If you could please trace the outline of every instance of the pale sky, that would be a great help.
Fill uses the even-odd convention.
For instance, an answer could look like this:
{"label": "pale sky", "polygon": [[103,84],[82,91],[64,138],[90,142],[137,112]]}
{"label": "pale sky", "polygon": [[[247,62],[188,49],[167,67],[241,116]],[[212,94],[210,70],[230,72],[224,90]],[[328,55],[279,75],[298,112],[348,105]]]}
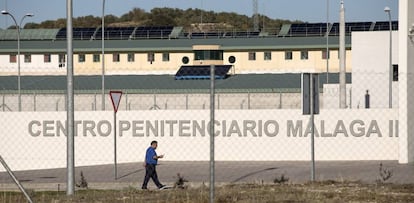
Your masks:
{"label": "pale sky", "polygon": [[[196,8],[209,11],[222,12],[234,12],[252,17],[253,11],[253,5],[252,0],[105,0],[105,14],[111,14],[119,17],[134,8],[141,8],[149,12],[152,8],[159,7],[179,8],[181,9]],[[295,20],[300,20],[308,22],[327,22],[327,5],[329,1],[329,22],[339,22],[339,16],[340,0],[258,0],[259,12],[272,18]],[[66,17],[66,0],[0,0],[0,10],[6,10],[13,14],[19,23],[21,18],[27,13],[34,13],[34,17],[25,19],[23,24],[29,22],[34,22],[39,23],[46,20],[53,20]],[[388,17],[384,11],[385,6],[391,7],[392,20],[398,20],[398,0],[344,0],[346,12],[346,22],[376,21],[387,21]],[[90,15],[97,16],[101,16],[103,0],[73,0],[73,13],[74,17]],[[0,28],[5,28],[13,24],[10,16],[0,15]]]}

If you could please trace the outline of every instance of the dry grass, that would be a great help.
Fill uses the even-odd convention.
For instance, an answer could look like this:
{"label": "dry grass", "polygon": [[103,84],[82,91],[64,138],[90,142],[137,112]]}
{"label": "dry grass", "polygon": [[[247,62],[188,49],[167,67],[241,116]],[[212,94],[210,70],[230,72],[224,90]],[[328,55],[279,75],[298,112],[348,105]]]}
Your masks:
{"label": "dry grass", "polygon": [[[364,184],[356,182],[345,182],[326,181],[306,184],[244,184],[228,185],[216,188],[216,203],[223,203],[236,202],[243,203],[252,203],[293,202],[414,202],[414,185],[378,184]],[[207,203],[209,200],[209,188],[204,187],[198,188],[175,189],[159,191],[155,190],[143,191],[130,188],[122,190],[95,190],[89,189],[76,191],[75,197],[67,197],[64,192],[32,192],[33,202],[49,202],[53,203],[74,202],[88,202],[101,203],[118,202],[122,203],[135,202],[139,203],[144,202],[194,203]],[[0,192],[0,203],[7,202],[26,202],[22,194],[17,192]]]}

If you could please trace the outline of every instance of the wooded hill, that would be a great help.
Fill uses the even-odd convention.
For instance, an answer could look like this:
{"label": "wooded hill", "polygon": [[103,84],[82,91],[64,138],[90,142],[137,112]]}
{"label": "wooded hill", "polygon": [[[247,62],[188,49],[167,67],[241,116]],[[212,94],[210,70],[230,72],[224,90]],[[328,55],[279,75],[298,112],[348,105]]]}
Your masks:
{"label": "wooded hill", "polygon": [[[221,30],[253,30],[253,17],[242,15],[232,12],[222,12],[218,13],[211,11],[206,11],[198,9],[189,9],[185,10],[173,8],[155,8],[148,12],[139,8],[135,8],[119,17],[112,15],[105,15],[105,26],[110,27],[133,26],[148,26],[155,25],[182,26],[187,31],[198,31]],[[301,21],[293,21],[278,19],[271,19],[266,16],[260,15],[260,29],[271,30],[279,30],[282,24],[298,22],[301,23]],[[38,23],[28,23],[23,27],[26,29],[53,28],[61,28],[66,27],[66,18],[61,18],[56,20],[49,20]],[[101,27],[101,17],[89,15],[87,16],[78,17],[73,19],[73,27]],[[15,28],[12,26],[8,28]]]}

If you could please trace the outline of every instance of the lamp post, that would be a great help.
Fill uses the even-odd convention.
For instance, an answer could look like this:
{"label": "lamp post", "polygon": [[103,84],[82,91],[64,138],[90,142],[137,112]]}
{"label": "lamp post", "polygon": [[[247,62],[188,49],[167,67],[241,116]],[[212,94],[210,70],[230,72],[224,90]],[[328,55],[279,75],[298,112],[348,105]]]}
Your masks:
{"label": "lamp post", "polygon": [[389,20],[389,108],[392,108],[392,90],[393,74],[392,57],[392,27],[391,14],[391,10],[389,7],[385,7],[384,10],[384,12],[388,14]]}
{"label": "lamp post", "polygon": [[102,0],[102,21],[101,19],[102,24],[101,27],[102,31],[101,36],[102,48],[101,52],[102,50],[102,105],[101,109],[104,110],[105,110],[105,57],[104,46],[105,48],[104,37],[105,37],[104,32],[105,20],[104,22],[105,12],[105,0]]}
{"label": "lamp post", "polygon": [[13,20],[15,24],[17,32],[17,57],[18,75],[18,110],[20,113],[21,109],[21,89],[20,70],[20,31],[21,25],[23,21],[26,17],[31,17],[35,16],[31,13],[28,13],[23,16],[20,21],[20,24],[17,24],[17,22],[15,18],[12,14],[7,11],[4,10],[0,13],[4,15],[9,15]]}

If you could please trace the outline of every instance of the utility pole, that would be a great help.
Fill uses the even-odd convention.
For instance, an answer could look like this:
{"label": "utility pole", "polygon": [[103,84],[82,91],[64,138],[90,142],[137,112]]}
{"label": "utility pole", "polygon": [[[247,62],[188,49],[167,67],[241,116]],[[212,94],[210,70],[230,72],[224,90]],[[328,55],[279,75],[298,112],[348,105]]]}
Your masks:
{"label": "utility pole", "polygon": [[253,0],[253,19],[254,31],[259,31],[259,21],[258,6],[258,0]]}

